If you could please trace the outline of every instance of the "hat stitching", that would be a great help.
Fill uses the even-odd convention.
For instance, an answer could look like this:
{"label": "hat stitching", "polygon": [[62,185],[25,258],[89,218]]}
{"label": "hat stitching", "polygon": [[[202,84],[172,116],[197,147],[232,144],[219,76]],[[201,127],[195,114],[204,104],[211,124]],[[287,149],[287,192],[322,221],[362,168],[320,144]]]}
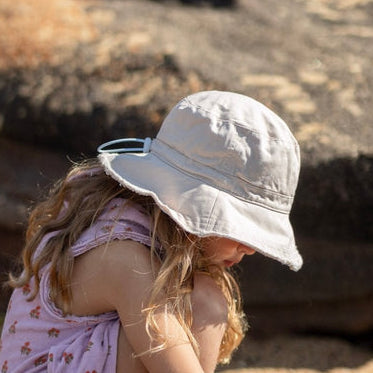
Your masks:
{"label": "hat stitching", "polygon": [[[281,192],[268,188],[259,186],[255,184],[249,180],[241,176],[235,175],[225,172],[216,169],[210,166],[200,162],[197,160],[191,158],[186,154],[173,146],[158,138],[157,138],[152,141],[157,140],[154,142],[159,142],[186,158],[191,162],[195,163],[214,171],[214,172],[218,172],[226,176],[232,177],[243,181],[249,184],[250,186],[259,191],[263,191],[267,194],[271,195],[271,194],[282,197],[290,201],[294,199],[294,194],[285,194]],[[155,153],[160,156],[157,158],[167,159],[153,147],[152,147],[150,151],[151,153]],[[169,160],[167,164],[174,165]],[[180,169],[176,165],[175,169]],[[189,174],[188,170],[185,172]]]}
{"label": "hat stitching", "polygon": [[217,190],[217,192],[215,196],[215,198],[212,205],[209,215],[208,220],[206,224],[206,228],[213,229],[210,227],[210,223],[213,211],[214,211],[214,207],[215,207],[219,194],[220,194],[220,190]]}
{"label": "hat stitching", "polygon": [[[289,208],[283,209],[275,208],[264,203],[259,202],[251,199],[247,199],[237,194],[230,191],[219,185],[219,189],[214,185],[207,183],[210,187],[219,190],[231,195],[236,198],[244,202],[256,205],[267,209],[275,212],[287,215],[289,214]],[[188,176],[200,181],[201,182],[206,183],[206,180],[203,180],[196,175],[178,167],[165,158],[154,150],[150,152],[163,162],[169,166]],[[289,197],[288,199],[293,199]]]}

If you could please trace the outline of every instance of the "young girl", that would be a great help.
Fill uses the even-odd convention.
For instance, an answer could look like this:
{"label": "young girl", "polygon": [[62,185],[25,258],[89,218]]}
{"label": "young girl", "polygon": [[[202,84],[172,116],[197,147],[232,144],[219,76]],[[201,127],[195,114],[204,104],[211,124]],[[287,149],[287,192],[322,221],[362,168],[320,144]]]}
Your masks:
{"label": "young girl", "polygon": [[[298,270],[302,266],[302,260],[296,248],[289,218],[300,166],[298,145],[285,123],[269,109],[252,99],[235,93],[210,91],[194,94],[180,101],[167,116],[156,138],[152,140],[123,139],[99,146],[99,158],[75,166],[54,188],[47,199],[36,207],[30,217],[23,254],[23,271],[19,276],[11,275],[9,284],[14,288],[3,327],[0,357],[1,372],[72,372],[76,373],[143,372],[213,372],[217,363],[227,362],[243,337],[246,326],[242,312],[238,287],[229,268],[256,251]],[[128,141],[142,142],[141,148],[132,148]]]}

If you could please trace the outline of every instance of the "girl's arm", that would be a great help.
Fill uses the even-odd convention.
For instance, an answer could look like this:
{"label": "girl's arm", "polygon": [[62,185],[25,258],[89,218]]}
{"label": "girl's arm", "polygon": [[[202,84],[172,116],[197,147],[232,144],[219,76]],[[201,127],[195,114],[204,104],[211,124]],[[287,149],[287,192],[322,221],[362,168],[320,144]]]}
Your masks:
{"label": "girl's arm", "polygon": [[220,289],[212,278],[207,275],[200,274],[195,276],[194,285],[194,289],[192,293],[193,321],[192,328],[192,332],[200,347],[200,353],[199,360],[204,372],[214,372],[216,367],[218,358],[220,345],[227,325],[227,302]]}
{"label": "girl's arm", "polygon": [[126,337],[134,352],[139,355],[142,362],[149,372],[196,373],[213,372],[215,368],[220,344],[224,333],[226,312],[223,297],[211,279],[202,275],[196,277],[195,288],[192,294],[193,310],[193,331],[200,346],[200,358],[196,355],[184,331],[172,313],[167,313],[161,310],[157,313],[157,320],[159,328],[167,335],[168,347],[158,352],[150,354],[145,353],[150,348],[150,340],[145,328],[145,318],[142,310],[146,305],[153,279],[150,260],[149,250],[141,244],[131,241],[113,241],[107,246],[98,248],[92,251],[96,251],[96,267],[100,275],[95,277],[96,281],[93,297],[100,298],[107,309],[114,309],[118,311]]}

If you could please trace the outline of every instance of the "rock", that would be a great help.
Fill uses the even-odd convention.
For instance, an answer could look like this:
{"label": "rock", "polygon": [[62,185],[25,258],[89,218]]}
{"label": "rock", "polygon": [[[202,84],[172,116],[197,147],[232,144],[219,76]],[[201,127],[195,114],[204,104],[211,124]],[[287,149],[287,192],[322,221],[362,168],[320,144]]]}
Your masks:
{"label": "rock", "polygon": [[10,0],[2,0],[0,14],[0,47],[1,51],[0,60],[0,69],[6,69],[14,67],[36,67],[41,63],[60,64],[65,52],[70,50],[80,42],[90,42],[97,36],[95,28],[80,5],[71,0],[40,0],[36,2],[25,0],[14,2]]}
{"label": "rock", "polygon": [[340,157],[327,161],[319,162],[315,165],[308,165],[306,160],[301,172],[299,184],[292,214],[297,232],[305,236],[311,232],[314,236],[338,240],[353,240],[373,243],[373,152],[368,154],[360,154],[354,157]]}
{"label": "rock", "polygon": [[245,259],[241,266],[239,273],[244,295],[244,308],[253,331],[258,332],[305,332],[356,335],[362,334],[373,330],[372,310],[373,306],[373,294],[371,278],[373,271],[373,244],[355,241],[335,240],[323,240],[315,238],[298,236],[298,243],[304,258],[304,266],[299,272],[295,273],[265,257],[258,255]]}
{"label": "rock", "polygon": [[[181,4],[197,6],[209,6],[209,5],[217,8],[224,7],[233,7],[237,4],[235,0],[179,0],[178,2],[182,3]],[[171,2],[171,0],[152,0],[157,2],[166,3]]]}
{"label": "rock", "polygon": [[[3,117],[2,132],[3,136],[52,148],[71,152],[76,154],[83,153],[90,155],[94,154],[98,145],[109,139],[126,136],[139,137],[154,136],[171,102],[176,102],[187,93],[198,89],[202,86],[206,89],[212,85],[206,84],[195,74],[183,75],[177,71],[172,57],[166,55],[154,56],[124,56],[119,60],[113,60],[105,67],[90,66],[88,54],[84,64],[86,71],[79,71],[77,66],[71,66],[71,70],[76,69],[73,75],[64,65],[58,68],[44,66],[37,69],[0,73],[3,88],[0,87],[0,109]],[[165,90],[163,95],[158,94]]]}
{"label": "rock", "polygon": [[[305,260],[304,270],[296,274],[261,256],[255,256],[243,262],[241,277],[246,310],[254,331],[313,331],[356,334],[370,331],[373,327],[372,300],[373,184],[373,132],[371,128],[372,98],[370,93],[373,77],[371,68],[372,2],[280,1],[237,1],[233,8],[196,7],[161,1],[87,2],[56,0],[48,2],[49,23],[41,21],[44,10],[37,11],[39,5],[22,0],[24,12],[31,12],[47,42],[31,43],[33,26],[19,27],[28,17],[5,6],[0,9],[0,25],[10,25],[19,41],[37,53],[9,48],[0,61],[0,158],[0,175],[2,182],[0,189],[0,229],[13,240],[13,233],[23,230],[28,202],[37,198],[39,183],[46,185],[62,175],[68,165],[65,154],[73,158],[94,155],[97,145],[109,139],[125,136],[154,136],[165,114],[182,96],[205,89],[229,89],[249,95],[268,105],[288,122],[301,146],[303,167],[292,217],[300,248]],[[66,30],[64,42],[54,44],[50,41]],[[70,27],[61,15],[65,10],[71,16]],[[0,45],[6,45],[5,34],[0,32]]]}
{"label": "rock", "polygon": [[[40,198],[43,191],[49,186],[53,185],[57,178],[61,177],[71,164],[71,160],[64,154],[34,146],[30,144],[25,144],[0,137],[0,157],[3,161],[0,164],[0,178],[2,181],[0,188],[0,196],[1,210],[6,209],[7,214],[1,216],[1,227],[17,231],[17,226],[21,226],[20,230],[24,230],[25,217],[25,213],[29,204]],[[10,206],[16,207],[12,213]],[[9,222],[5,219],[10,213]]]}

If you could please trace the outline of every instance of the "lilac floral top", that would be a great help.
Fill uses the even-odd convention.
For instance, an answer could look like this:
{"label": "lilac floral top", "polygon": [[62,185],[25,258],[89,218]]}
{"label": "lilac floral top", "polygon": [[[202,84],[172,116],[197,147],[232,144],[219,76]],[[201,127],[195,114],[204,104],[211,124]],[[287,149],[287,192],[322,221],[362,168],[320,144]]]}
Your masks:
{"label": "lilac floral top", "polygon": [[[64,317],[61,312],[54,304],[49,297],[49,270],[48,265],[42,269],[40,291],[34,300],[30,302],[27,298],[33,288],[33,281],[21,288],[15,289],[10,300],[3,327],[0,343],[0,365],[1,373],[29,373],[44,372],[63,373],[67,372],[82,373],[112,373],[116,371],[117,343],[120,322],[117,312],[111,312],[94,316],[79,317],[71,315]],[[149,217],[143,213],[139,207],[122,199],[117,198],[110,202],[95,223],[85,231],[71,249],[72,255],[76,257],[99,245],[103,244],[110,240],[118,240],[131,239],[150,246],[150,226]],[[39,247],[39,251],[54,233],[45,236]]]}

